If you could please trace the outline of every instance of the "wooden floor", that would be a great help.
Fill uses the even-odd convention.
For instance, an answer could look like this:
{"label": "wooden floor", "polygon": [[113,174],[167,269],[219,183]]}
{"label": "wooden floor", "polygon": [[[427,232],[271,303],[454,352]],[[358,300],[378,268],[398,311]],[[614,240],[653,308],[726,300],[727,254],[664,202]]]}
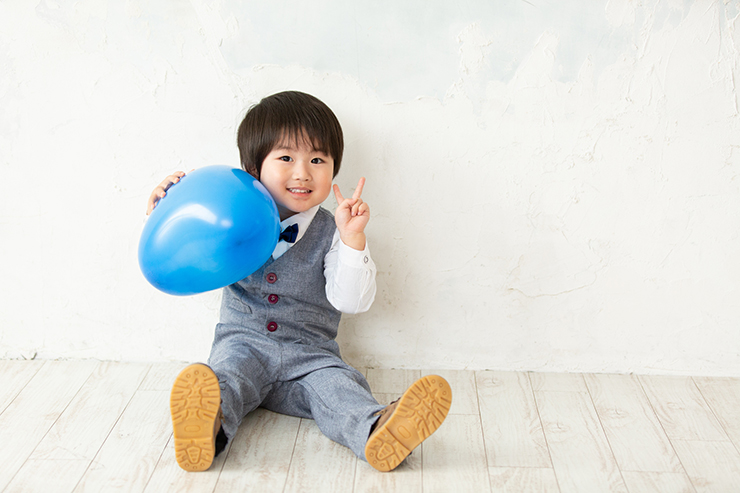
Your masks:
{"label": "wooden floor", "polygon": [[90,361],[0,361],[0,492],[105,492],[110,491],[161,492],[312,491],[361,492],[634,492],[740,492],[740,379],[544,373],[450,371],[366,370],[366,375],[380,402],[390,402],[421,374],[437,373],[448,379],[453,389],[453,406],[444,425],[392,473],[379,473],[354,457],[349,450],[324,438],[313,422],[260,410],[248,416],[229,447],[206,473],[185,473],[175,464],[168,410],[170,383],[183,365],[114,363]]}

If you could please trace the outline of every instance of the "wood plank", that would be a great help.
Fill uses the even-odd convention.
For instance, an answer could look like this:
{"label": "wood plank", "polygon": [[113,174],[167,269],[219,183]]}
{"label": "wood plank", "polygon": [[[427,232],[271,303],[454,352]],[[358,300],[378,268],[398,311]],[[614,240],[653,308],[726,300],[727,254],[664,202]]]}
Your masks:
{"label": "wood plank", "polygon": [[47,361],[10,404],[0,416],[0,465],[0,491],[6,487],[76,394],[99,363],[91,361]]}
{"label": "wood plank", "polygon": [[213,492],[217,483],[222,469],[229,451],[230,443],[226,449],[214,459],[213,465],[206,471],[194,473],[186,471],[179,467],[175,458],[174,440],[171,436],[166,448],[156,465],[153,473],[146,487],[145,492],[150,493],[172,492],[185,493]]}
{"label": "wood plank", "polygon": [[596,409],[620,470],[625,471],[647,471],[683,473],[683,469],[649,401],[636,377],[628,375],[591,374],[584,376]]}
{"label": "wood plank", "polygon": [[172,363],[158,363],[152,364],[146,376],[142,382],[138,390],[149,390],[170,391],[176,377],[182,369],[183,369],[189,364],[180,362],[174,362]]}
{"label": "wood plank", "polygon": [[0,377],[3,383],[0,387],[0,415],[23,389],[39,370],[45,362],[37,360],[0,360]]}
{"label": "wood plank", "polygon": [[168,412],[169,400],[169,391],[140,391],[135,393],[132,399],[75,490],[77,492],[143,491],[147,484],[163,452],[172,433],[170,417]]}
{"label": "wood plank", "polygon": [[722,378],[694,377],[694,381],[720,423],[732,442],[735,444],[736,448],[740,449],[740,378]]}
{"label": "wood plank", "polygon": [[243,421],[231,443],[231,447],[221,472],[215,492],[262,491],[283,491],[290,470],[291,460],[301,422],[300,418],[279,414],[263,409],[257,409],[248,415]]}
{"label": "wood plank", "polygon": [[489,467],[525,467],[548,468],[552,466],[530,382],[526,373],[516,372],[481,371],[476,373],[477,385],[480,404],[480,414]]}
{"label": "wood plank", "polygon": [[387,369],[367,369],[367,380],[370,385],[372,392],[382,393],[397,394],[397,398],[401,396],[413,383],[421,377],[421,370]]}
{"label": "wood plank", "polygon": [[377,492],[390,493],[419,493],[423,492],[422,475],[423,445],[415,449],[396,469],[387,473],[382,473],[376,470],[364,461],[358,460],[355,473],[354,493],[373,493]]}
{"label": "wood plank", "polygon": [[489,471],[492,493],[557,493],[560,491],[555,474],[554,470],[550,468],[499,467],[490,467]]}
{"label": "wood plank", "polygon": [[449,414],[464,414],[479,415],[479,410],[475,374],[474,372],[461,370],[421,370],[422,376],[429,375],[438,375],[447,380],[451,387],[452,391],[452,403]]}
{"label": "wood plank", "polygon": [[392,402],[400,397],[397,393],[373,393],[373,397],[377,400],[380,405],[387,406]]}
{"label": "wood plank", "polygon": [[[446,379],[452,388],[453,400],[449,414],[479,414],[475,375],[473,371],[451,370],[423,370],[419,372],[415,370],[391,370],[376,373],[374,383],[379,383],[375,387],[371,384],[373,394],[378,402],[385,405],[399,398],[407,389],[412,384],[421,376],[434,374],[441,376]],[[396,392],[383,392],[375,389],[396,389]]]}
{"label": "wood plank", "polygon": [[685,472],[678,473],[660,472],[649,472],[623,471],[623,477],[631,493],[696,493],[694,488]]}
{"label": "wood plank", "polygon": [[730,441],[693,441],[673,440],[672,442],[681,461],[685,468],[687,473],[697,492],[735,492],[740,491],[740,455]]}
{"label": "wood plank", "polygon": [[535,393],[537,403],[558,482],[563,491],[584,492],[606,491],[613,492],[627,492],[615,460],[589,395],[580,392],[542,391]]}
{"label": "wood plank", "polygon": [[103,362],[95,370],[32,454],[31,459],[71,460],[80,459],[92,460],[126,407],[149,369],[148,365],[128,363]]}
{"label": "wood plank", "polygon": [[588,390],[582,374],[574,373],[559,373],[537,372],[532,372],[528,374],[534,391],[578,392],[588,392]]}
{"label": "wood plank", "polygon": [[[444,425],[392,473],[379,473],[341,446],[323,436],[313,422],[259,410],[249,416],[230,445],[231,449],[217,458],[209,472],[193,474],[181,470],[175,463],[167,403],[172,382],[185,363],[155,364],[146,373],[146,365],[79,361],[0,361],[0,405],[5,407],[0,414],[0,490],[5,491],[145,491],[355,491],[359,492],[484,491],[610,491],[650,492],[675,491],[740,491],[740,378],[556,374],[501,372],[368,370],[368,377],[382,405],[396,399],[422,374],[440,374],[453,385],[453,409]],[[531,441],[532,428],[540,432],[539,446],[546,458],[545,467],[510,465],[525,456],[516,441]],[[685,436],[713,439],[684,440]]]}
{"label": "wood plank", "polygon": [[460,415],[449,415],[443,424],[432,436],[422,443],[423,459],[423,467],[422,472],[424,493],[460,491],[478,492],[490,490],[490,483],[481,428],[480,418],[476,416],[459,414]]}
{"label": "wood plank", "polygon": [[51,492],[60,493],[72,492],[90,464],[89,460],[82,459],[76,460],[39,460],[29,459],[24,464],[3,493]]}
{"label": "wood plank", "polygon": [[354,483],[354,475],[358,459],[351,450],[337,443],[332,441],[323,434],[313,420],[302,419],[295,444],[293,456],[284,491],[289,492],[296,492],[315,491],[345,493],[352,490]]}
{"label": "wood plank", "polygon": [[639,379],[654,409],[668,436],[672,440],[713,440],[724,441],[729,439],[701,394],[691,377],[655,376],[641,376]]}

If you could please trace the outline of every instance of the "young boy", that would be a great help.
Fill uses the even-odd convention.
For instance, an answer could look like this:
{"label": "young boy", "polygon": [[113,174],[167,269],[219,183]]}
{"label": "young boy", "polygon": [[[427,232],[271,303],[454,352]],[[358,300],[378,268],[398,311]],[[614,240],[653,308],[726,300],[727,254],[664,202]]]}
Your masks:
{"label": "young boy", "polygon": [[[343,150],[343,134],[335,114],[317,98],[300,92],[283,92],[267,97],[249,110],[239,128],[237,140],[242,167],[264,185],[277,204],[283,232],[271,258],[254,274],[224,289],[222,304],[208,365],[196,364],[186,367],[177,377],[170,396],[177,462],[186,471],[208,470],[214,458],[234,436],[243,418],[258,406],[284,414],[313,419],[327,437],[350,448],[356,455],[381,471],[390,471],[399,465],[409,453],[441,425],[451,405],[451,388],[439,375],[420,378],[396,402],[384,407],[375,400],[363,375],[342,360],[336,338],[341,313],[359,313],[368,310],[375,297],[375,266],[371,259],[364,231],[370,217],[369,206],[361,198],[365,180],[361,177],[352,198],[344,198],[336,184],[333,189],[338,205],[334,217],[320,206],[332,190],[332,182],[340,168]],[[179,172],[168,177],[151,193],[147,214],[185,173]]]}

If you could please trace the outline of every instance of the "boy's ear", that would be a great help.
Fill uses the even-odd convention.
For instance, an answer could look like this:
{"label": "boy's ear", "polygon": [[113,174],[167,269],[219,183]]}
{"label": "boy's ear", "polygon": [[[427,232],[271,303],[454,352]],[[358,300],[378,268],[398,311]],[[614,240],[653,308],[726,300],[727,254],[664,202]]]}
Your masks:
{"label": "boy's ear", "polygon": [[246,172],[259,181],[260,177],[260,170],[255,166],[249,166],[248,164],[242,163],[241,168]]}

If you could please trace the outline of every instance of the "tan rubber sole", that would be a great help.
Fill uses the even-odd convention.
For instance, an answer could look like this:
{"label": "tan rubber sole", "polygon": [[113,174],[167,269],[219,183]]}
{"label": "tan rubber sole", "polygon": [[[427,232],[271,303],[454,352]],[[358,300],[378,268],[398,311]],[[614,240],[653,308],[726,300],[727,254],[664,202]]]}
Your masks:
{"label": "tan rubber sole", "polygon": [[370,465],[381,472],[385,472],[395,469],[414,449],[439,428],[449,412],[452,400],[451,387],[443,377],[430,375],[421,378],[411,385],[399,400],[396,409],[387,421],[370,436],[365,448],[365,456]]}
{"label": "tan rubber sole", "polygon": [[186,471],[206,471],[213,462],[215,449],[215,435],[214,430],[220,409],[220,389],[218,379],[214,373],[208,366],[201,364],[193,364],[183,369],[176,378],[172,388],[170,399],[170,408],[172,420],[176,458],[178,465]]}

